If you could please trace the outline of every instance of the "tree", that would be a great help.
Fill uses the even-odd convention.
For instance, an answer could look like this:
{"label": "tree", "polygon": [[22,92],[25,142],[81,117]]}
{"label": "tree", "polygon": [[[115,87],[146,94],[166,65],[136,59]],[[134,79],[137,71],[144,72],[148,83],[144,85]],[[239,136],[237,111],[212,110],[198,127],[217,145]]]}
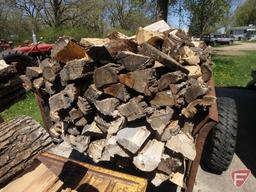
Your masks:
{"label": "tree", "polygon": [[240,26],[252,24],[256,25],[256,0],[246,0],[242,5],[238,7],[235,13],[235,21],[236,25]]}
{"label": "tree", "polygon": [[218,23],[223,20],[225,15],[228,11],[230,8],[230,0],[210,0],[212,1],[206,0],[185,0],[185,5],[191,16],[189,28],[189,32],[194,35],[202,35],[202,34],[211,32]]}

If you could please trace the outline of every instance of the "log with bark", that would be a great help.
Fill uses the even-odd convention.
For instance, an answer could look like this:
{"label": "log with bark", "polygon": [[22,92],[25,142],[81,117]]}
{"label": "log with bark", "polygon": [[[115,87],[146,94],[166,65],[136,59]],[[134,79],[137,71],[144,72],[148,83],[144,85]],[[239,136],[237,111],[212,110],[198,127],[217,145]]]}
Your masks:
{"label": "log with bark", "polygon": [[51,144],[51,139],[48,133],[41,127],[39,123],[38,123],[30,117],[26,116],[22,116],[12,120],[8,122],[4,122],[0,124],[0,149],[1,147],[0,154],[0,186],[2,186],[7,182],[18,174],[23,171],[27,168],[31,166],[34,160],[39,153],[47,149]]}
{"label": "log with bark", "polygon": [[128,159],[132,163],[141,171],[150,172],[156,175],[153,184],[160,185],[166,178],[175,183],[181,184],[184,176],[184,161],[194,160],[196,154],[194,137],[192,135],[193,127],[199,111],[207,110],[216,99],[207,95],[209,90],[208,83],[212,74],[210,63],[210,55],[206,47],[196,47],[183,30],[172,29],[165,23],[160,25],[155,24],[139,29],[135,38],[130,38],[120,33],[112,33],[105,39],[89,38],[83,38],[79,44],[73,41],[68,40],[57,42],[56,47],[52,53],[52,58],[43,61],[40,66],[42,73],[30,71],[29,77],[33,82],[34,90],[38,90],[47,105],[52,124],[51,130],[54,136],[70,142],[74,148],[92,158],[94,162],[105,161],[115,161],[116,157]]}

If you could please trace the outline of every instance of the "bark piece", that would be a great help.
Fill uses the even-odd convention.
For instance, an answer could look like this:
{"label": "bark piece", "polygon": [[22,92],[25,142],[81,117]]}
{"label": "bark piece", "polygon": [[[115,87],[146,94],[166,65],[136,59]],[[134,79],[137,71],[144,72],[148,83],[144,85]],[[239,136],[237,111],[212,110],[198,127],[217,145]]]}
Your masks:
{"label": "bark piece", "polygon": [[138,119],[145,116],[145,115],[144,111],[147,106],[146,102],[142,101],[143,99],[143,97],[137,97],[132,99],[127,103],[123,104],[118,107],[118,112],[119,110],[120,114],[126,117],[128,121],[132,121],[136,119]]}
{"label": "bark piece", "polygon": [[163,133],[164,129],[170,121],[170,120],[172,117],[174,112],[172,108],[167,107],[166,109],[155,110],[151,116],[147,117],[147,122],[148,122],[154,131],[155,129],[160,136]]}
{"label": "bark piece", "polygon": [[43,77],[42,77],[35,79],[33,82],[33,87],[38,90],[44,85],[44,82]]}
{"label": "bark piece", "polygon": [[66,109],[70,107],[72,107],[71,106],[78,95],[78,91],[74,85],[75,84],[69,84],[65,89],[58,93],[50,97],[49,100],[50,110],[54,112],[62,109]]}
{"label": "bark piece", "polygon": [[185,96],[185,100],[189,103],[196,99],[198,97],[206,94],[208,90],[208,88],[206,84],[199,81],[193,78],[192,78],[187,82],[187,86]]}
{"label": "bark piece", "polygon": [[47,62],[47,66],[45,63],[44,66],[41,66],[42,72],[43,70],[43,75],[44,79],[45,79],[50,82],[53,82],[56,78],[57,77],[59,72],[62,68],[61,64],[59,62],[53,61],[47,60],[49,61],[44,61]]}
{"label": "bark piece", "polygon": [[187,107],[182,109],[181,113],[187,118],[191,118],[192,117],[197,113],[197,109],[196,107],[197,105],[206,107],[207,106],[211,106],[215,101],[216,103],[216,97],[209,96],[205,96],[201,99],[197,99],[190,103],[189,103]]}
{"label": "bark piece", "polygon": [[116,57],[117,62],[122,64],[128,71],[134,71],[139,69],[143,67],[146,63],[150,61],[150,58],[146,56],[127,51],[121,51],[120,53],[119,51]]}
{"label": "bark piece", "polygon": [[61,81],[65,82],[68,81],[75,80],[79,79],[84,78],[92,74],[92,72],[91,72],[93,69],[94,68],[93,63],[89,63],[85,60],[87,59],[78,59],[80,60],[75,59],[77,60],[68,61],[61,71],[60,72]]}
{"label": "bark piece", "polygon": [[92,106],[90,104],[86,98],[79,96],[78,98],[77,105],[80,111],[85,115],[86,115],[92,112],[93,110]]}
{"label": "bark piece", "polygon": [[38,67],[27,67],[26,70],[26,76],[30,79],[34,79],[38,77],[42,74],[42,70]]}
{"label": "bark piece", "polygon": [[159,106],[173,106],[175,103],[175,99],[170,90],[166,91],[158,92],[152,100],[150,100],[150,104],[152,105]]}
{"label": "bark piece", "polygon": [[180,132],[180,133],[176,135],[171,137],[172,138],[168,140],[166,144],[166,147],[178,153],[181,153],[184,157],[188,158],[188,159],[193,161],[195,159],[196,153],[195,145],[193,137],[190,135],[185,134],[182,132]]}
{"label": "bark piece", "polygon": [[144,69],[146,70],[142,70],[126,73],[128,74],[122,74],[118,76],[121,83],[131,88],[140,93],[144,93],[145,95],[150,96],[151,94],[150,90],[149,92],[149,87],[156,81],[156,77],[155,70],[153,69]]}
{"label": "bark piece", "polygon": [[30,117],[26,116],[22,116],[12,120],[8,122],[4,122],[0,124],[0,149],[1,147],[0,156],[0,179],[1,187],[25,169],[29,168],[33,163],[37,155],[38,154],[44,151],[51,146],[51,138],[47,132],[41,127],[39,123],[38,123]]}
{"label": "bark piece", "polygon": [[134,154],[138,151],[149,136],[151,131],[147,130],[146,126],[141,126],[139,127],[130,127],[124,128],[119,131],[118,132],[116,136],[117,136],[117,141],[121,146],[129,151]]}
{"label": "bark piece", "polygon": [[97,163],[101,160],[102,154],[106,141],[106,139],[99,139],[101,140],[96,140],[90,143],[89,147],[87,151],[88,155],[92,158],[95,163]]}
{"label": "bark piece", "polygon": [[89,60],[88,56],[86,54],[84,49],[74,42],[70,40],[66,39],[61,39],[63,40],[58,41],[55,45],[51,52],[51,58],[52,58],[59,62],[65,63],[71,60],[85,58],[88,60]]}
{"label": "bark piece", "polygon": [[171,72],[166,74],[162,76],[161,77],[158,82],[158,89],[161,91],[167,88],[169,88],[170,83],[171,84],[174,84],[178,82],[178,81],[185,80],[186,76],[187,75],[179,71],[175,71],[177,72]]}
{"label": "bark piece", "polygon": [[211,79],[212,75],[212,71],[211,67],[208,63],[204,63],[201,65],[202,77],[203,81],[206,82],[207,82]]}
{"label": "bark piece", "polygon": [[115,84],[109,85],[103,88],[103,92],[109,95],[114,96],[114,97],[126,102],[130,97],[124,85],[120,83]]}
{"label": "bark piece", "polygon": [[155,47],[156,47],[160,46],[164,39],[164,34],[160,32],[156,31],[147,30],[143,28],[140,27],[136,35],[136,40],[138,43],[140,45],[144,43],[147,43]]}
{"label": "bark piece", "polygon": [[161,158],[164,150],[164,143],[154,139],[149,141],[148,142],[139,154],[133,158],[133,164],[139,169],[143,171],[149,172],[152,171],[157,168],[159,163],[161,162]]}
{"label": "bark piece", "polygon": [[97,88],[100,88],[106,85],[117,83],[118,83],[118,78],[116,69],[112,67],[111,63],[110,65],[106,65],[102,67],[96,69],[94,73],[94,83]]}
{"label": "bark piece", "polygon": [[165,174],[161,173],[156,173],[155,176],[151,181],[152,184],[157,187],[163,183],[165,181],[169,179],[169,176]]}
{"label": "bark piece", "polygon": [[164,129],[163,134],[161,136],[161,141],[166,141],[168,140],[173,136],[178,134],[180,130],[180,127],[178,123],[178,120],[173,120],[175,121],[171,121],[168,126]]}
{"label": "bark piece", "polygon": [[176,60],[165,54],[159,50],[152,46],[146,43],[144,43],[141,48],[139,52],[139,53],[143,55],[148,56],[158,61],[164,65],[172,70],[180,70],[180,71],[185,73],[188,74],[189,72],[186,68],[179,64]]}
{"label": "bark piece", "polygon": [[107,115],[112,116],[114,111],[116,108],[120,103],[121,102],[117,99],[113,98],[106,98],[108,99],[98,100],[96,101],[95,104],[96,109],[101,113],[105,115]]}
{"label": "bark piece", "polygon": [[123,157],[130,157],[117,143],[117,141],[116,136],[110,136],[112,137],[108,138],[105,145],[106,145],[104,151],[102,155],[101,160],[106,161],[110,161],[112,157],[113,159],[115,155],[117,155]]}

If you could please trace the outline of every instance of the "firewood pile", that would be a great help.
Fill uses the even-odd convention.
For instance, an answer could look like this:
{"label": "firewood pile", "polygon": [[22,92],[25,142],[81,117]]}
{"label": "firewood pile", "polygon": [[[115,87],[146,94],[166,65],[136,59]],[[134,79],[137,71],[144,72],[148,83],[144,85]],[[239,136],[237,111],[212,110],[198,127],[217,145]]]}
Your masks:
{"label": "firewood pile", "polygon": [[7,108],[14,102],[25,94],[26,91],[25,90],[22,85],[23,83],[22,79],[18,76],[15,66],[6,64],[4,60],[0,60],[0,112],[1,112]]}
{"label": "firewood pile", "polygon": [[168,179],[177,184],[183,186],[186,160],[194,160],[196,153],[194,139],[191,133],[194,127],[194,122],[200,111],[207,110],[216,99],[206,94],[210,91],[207,82],[211,79],[212,74],[210,56],[210,48],[203,44],[195,45],[183,30],[171,29],[165,22],[161,21],[139,29],[135,37],[128,37],[118,32],[113,32],[105,39],[93,38],[82,38],[79,43],[67,38],[58,41],[51,54],[51,59],[47,59],[40,63],[39,67],[32,67],[27,69],[27,73],[33,83],[34,89],[49,105],[49,113],[52,123],[51,131],[56,137],[60,137],[67,141],[76,149],[92,158],[94,162],[105,161],[113,161],[117,156],[127,160],[140,170],[146,172],[150,172],[154,176],[152,183],[157,186]]}

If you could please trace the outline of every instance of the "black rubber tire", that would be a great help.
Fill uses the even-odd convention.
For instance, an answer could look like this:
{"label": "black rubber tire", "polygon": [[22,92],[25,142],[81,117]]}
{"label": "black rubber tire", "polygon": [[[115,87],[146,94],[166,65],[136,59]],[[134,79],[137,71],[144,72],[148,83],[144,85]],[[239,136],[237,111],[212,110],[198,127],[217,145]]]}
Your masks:
{"label": "black rubber tire", "polygon": [[219,116],[219,123],[214,127],[212,129],[208,135],[204,149],[203,156],[203,163],[207,171],[218,174],[221,174],[222,172],[227,170],[232,160],[233,156],[235,152],[236,142],[238,128],[237,113],[236,104],[234,100],[230,98],[225,97],[221,97],[217,99],[218,110]]}
{"label": "black rubber tire", "polygon": [[0,59],[6,60],[4,61],[9,64],[13,63],[17,63],[16,68],[19,74],[25,74],[26,68],[26,67],[30,66],[34,66],[36,62],[35,61],[33,58],[28,55],[23,53],[16,50],[7,50],[0,53]]}

